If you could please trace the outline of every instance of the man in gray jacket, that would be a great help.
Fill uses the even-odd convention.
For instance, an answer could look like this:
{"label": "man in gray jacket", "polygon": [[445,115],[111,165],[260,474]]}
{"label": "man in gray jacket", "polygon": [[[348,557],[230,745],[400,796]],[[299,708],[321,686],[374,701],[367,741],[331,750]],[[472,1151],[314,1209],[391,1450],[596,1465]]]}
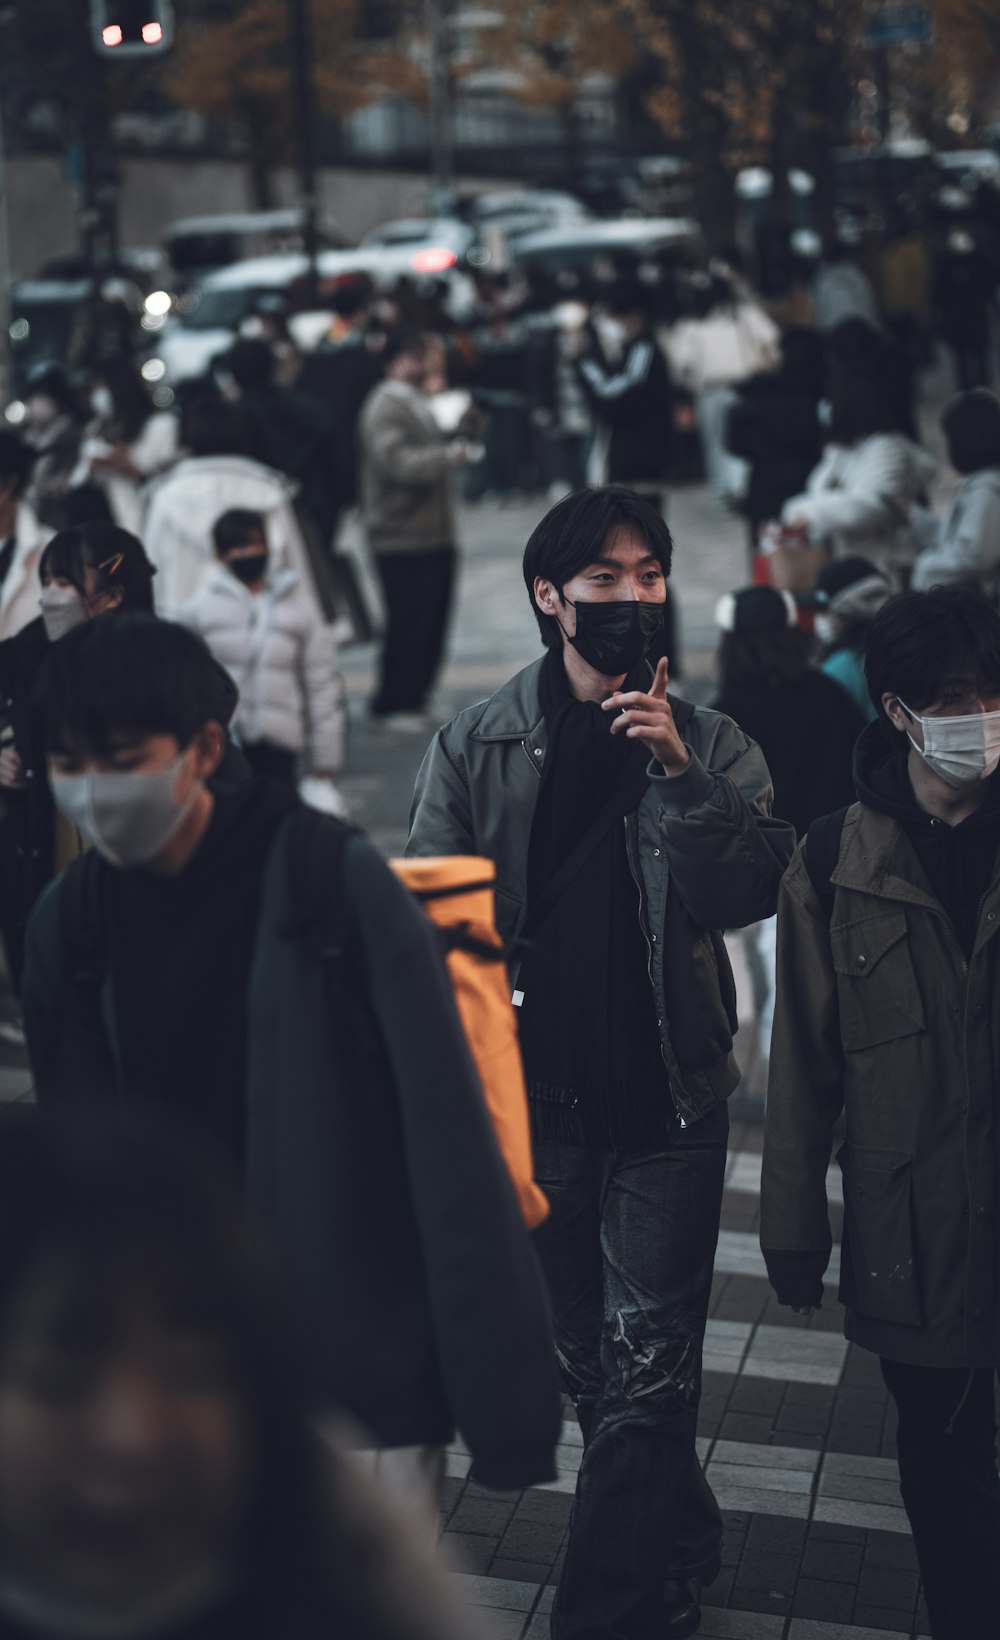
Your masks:
{"label": "man in gray jacket", "polygon": [[422,715],[441,660],[452,593],[456,554],[449,468],[466,457],[464,441],[446,441],[436,423],[423,389],[428,367],[428,340],[421,332],[403,330],[390,337],[383,354],[386,379],[373,390],[364,404],[359,425],[362,507],[368,540],[380,575],[386,606],[386,626],[379,686],[372,704],[373,715],[388,727],[400,730],[424,729]]}
{"label": "man in gray jacket", "polygon": [[486,701],[462,713],[435,736],[417,780],[409,853],[476,853],[496,860],[498,925],[505,938],[528,940],[513,981],[534,1129],[536,1176],[550,1199],[553,1215],[536,1239],[551,1291],[563,1384],[575,1402],[585,1443],[567,1559],[551,1622],[556,1640],[692,1635],[700,1622],[700,1586],[718,1571],[721,1519],[694,1452],[702,1348],[720,1214],[728,1125],[726,1103],[739,1075],[732,1053],[735,996],[721,933],[771,915],[794,839],[791,827],[770,817],[771,782],[761,752],[729,719],[669,696],[666,659],[652,673],[645,657],[661,623],[673,544],[663,519],[647,502],[624,488],[576,492],[553,508],[527,543],[523,573],[547,653]]}

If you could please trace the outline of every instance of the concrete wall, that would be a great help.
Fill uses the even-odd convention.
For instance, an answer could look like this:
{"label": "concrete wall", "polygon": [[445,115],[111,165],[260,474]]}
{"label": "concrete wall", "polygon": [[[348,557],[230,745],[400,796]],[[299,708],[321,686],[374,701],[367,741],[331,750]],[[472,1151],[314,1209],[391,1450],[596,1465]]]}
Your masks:
{"label": "concrete wall", "polygon": [[[130,157],[120,160],[119,241],[127,247],[158,246],[169,223],[177,217],[253,208],[247,166],[233,160]],[[14,277],[30,277],[48,258],[77,251],[79,245],[78,204],[58,156],[14,156],[6,163],[11,257]],[[389,218],[423,213],[428,178],[418,173],[326,169],[319,174],[319,207],[331,213],[353,239]],[[275,173],[275,204],[295,204],[297,192],[294,174],[285,170]],[[463,179],[463,186],[476,187],[476,179]],[[495,179],[481,186],[505,186]]]}

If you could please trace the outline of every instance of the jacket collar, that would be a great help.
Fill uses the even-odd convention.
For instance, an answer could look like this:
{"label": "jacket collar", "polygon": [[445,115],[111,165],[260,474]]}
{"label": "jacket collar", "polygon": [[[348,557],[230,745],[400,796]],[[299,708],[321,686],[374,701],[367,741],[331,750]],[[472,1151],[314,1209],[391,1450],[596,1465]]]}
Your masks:
{"label": "jacket collar", "polygon": [[[841,856],[830,877],[831,884],[877,897],[927,907],[940,913],[940,903],[928,887],[923,885],[912,869],[916,859],[901,822],[895,817],[861,803],[856,806],[857,846]],[[852,824],[850,810],[844,826]],[[920,878],[924,874],[918,863],[917,868]]]}
{"label": "jacket collar", "polygon": [[[544,724],[540,703],[539,677],[544,661],[542,657],[520,672],[485,702],[480,713],[468,731],[468,739],[484,742],[499,742],[517,740],[535,741],[544,737]],[[669,699],[678,729],[682,734],[694,715],[695,706],[670,694]]]}

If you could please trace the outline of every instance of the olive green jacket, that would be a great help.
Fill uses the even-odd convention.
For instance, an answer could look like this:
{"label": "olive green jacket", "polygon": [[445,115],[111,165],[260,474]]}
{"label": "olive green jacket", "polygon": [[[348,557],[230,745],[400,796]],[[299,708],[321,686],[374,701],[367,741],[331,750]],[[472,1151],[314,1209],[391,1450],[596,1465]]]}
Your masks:
{"label": "olive green jacket", "polygon": [[789,1302],[808,1302],[807,1293],[788,1286],[790,1271],[816,1286],[828,1264],[831,1242],[826,1183],[835,1125],[843,1114],[847,1133],[836,1157],[843,1171],[845,1209],[840,1282],[848,1338],[891,1359],[935,1368],[1000,1363],[1000,1309],[995,1138],[1000,1042],[1000,873],[982,900],[976,944],[968,964],[944,909],[931,892],[916,853],[898,820],[860,803],[848,810],[831,883],[835,892],[830,917],[813,888],[800,846],[782,885],[779,907],[777,989],[763,1164],[761,1240],[778,1293]]}

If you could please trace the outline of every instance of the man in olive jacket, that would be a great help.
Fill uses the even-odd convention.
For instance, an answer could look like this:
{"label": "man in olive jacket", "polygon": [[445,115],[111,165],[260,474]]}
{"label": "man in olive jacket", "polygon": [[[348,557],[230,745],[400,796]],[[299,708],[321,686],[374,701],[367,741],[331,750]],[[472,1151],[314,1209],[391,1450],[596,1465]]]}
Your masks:
{"label": "man in olive jacket", "polygon": [[537,1240],[555,1311],[557,1349],[565,1387],[574,1399],[585,1442],[569,1548],[551,1622],[556,1640],[688,1635],[698,1628],[700,1585],[718,1571],[721,1517],[694,1455],[702,1347],[719,1222],[728,1129],[726,1099],[735,1086],[733,985],[720,930],[769,916],[795,839],[789,826],[770,817],[770,781],[761,752],[729,719],[668,696],[668,661],[652,671],[644,656],[662,620],[673,543],[658,511],[629,490],[611,487],[568,496],[545,517],[526,546],[523,575],[548,653],[484,702],[462,713],[435,737],[417,780],[408,853],[481,853],[497,862],[497,923],[506,938],[525,940],[513,982],[534,1132],[536,1173],[553,1209]]}
{"label": "man in olive jacket", "polygon": [[1000,1360],[1000,1246],[997,1192],[1000,905],[1000,774],[1000,616],[972,590],[939,588],[894,598],[876,617],[867,639],[866,674],[878,716],[858,741],[855,769],[858,802],[801,846],[783,883],[779,908],[777,993],[763,1168],[761,1242],[778,1299],[804,1313],[820,1304],[831,1245],[825,1184],[834,1127],[843,1112],[847,1135],[836,1157],[843,1171],[845,1209],[840,1284],[848,1338],[877,1354],[900,1418],[897,1441],[902,1497],[911,1523],[935,1640],[995,1638],[1000,1611],[1000,1492],[994,1446],[994,1372]]}
{"label": "man in olive jacket", "polygon": [[232,787],[214,779],[224,740],[212,713],[218,693],[215,663],[195,634],[150,616],[89,620],[52,647],[44,679],[44,719],[54,800],[94,845],[41,898],[30,924],[24,1003],[30,1054],[41,1105],[80,1111],[134,1097],[169,1104],[212,1133],[244,1167],[248,1193],[283,1258],[317,1368],[317,1388],[384,1448],[443,1447],[457,1424],[473,1456],[473,1475],[488,1485],[515,1489],[551,1480],[561,1412],[543,1282],[495,1142],[440,953],[427,918],[365,837],[303,807],[279,785],[257,778]]}

